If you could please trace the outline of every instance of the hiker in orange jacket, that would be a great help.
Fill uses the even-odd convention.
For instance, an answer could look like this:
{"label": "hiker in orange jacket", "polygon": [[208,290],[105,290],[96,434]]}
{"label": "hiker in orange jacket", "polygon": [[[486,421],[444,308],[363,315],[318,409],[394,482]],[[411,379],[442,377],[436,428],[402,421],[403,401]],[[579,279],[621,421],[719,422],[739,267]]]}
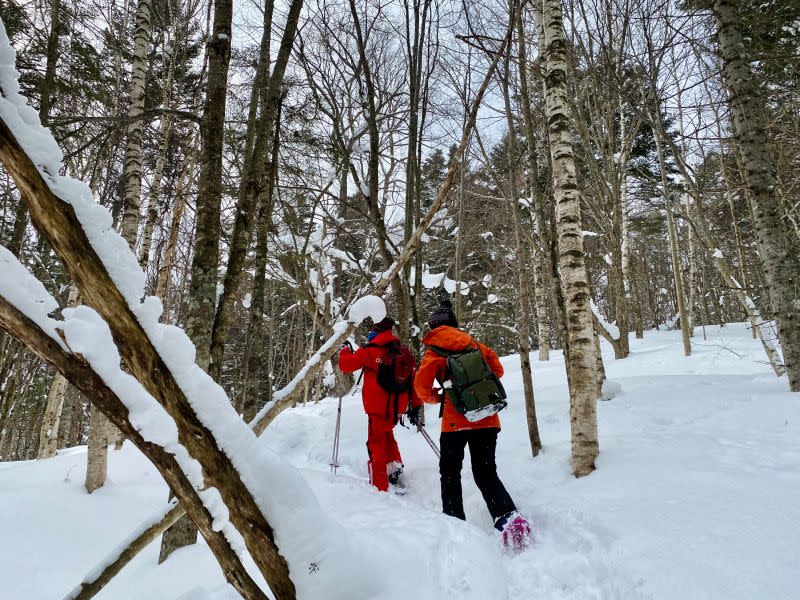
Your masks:
{"label": "hiker in orange jacket", "polygon": [[[475,340],[468,334],[458,328],[458,323],[450,302],[445,300],[430,316],[428,323],[430,331],[423,339],[426,351],[414,379],[414,388],[418,397],[426,403],[444,402],[442,417],[440,444],[440,470],[443,513],[465,520],[462,495],[461,472],[465,447],[469,444],[473,475],[498,530],[504,533],[504,541],[508,535],[527,539],[530,530],[526,521],[517,513],[515,504],[497,475],[495,456],[497,440],[500,429],[500,419],[496,413],[475,422],[468,421],[443,393],[441,399],[434,386],[434,381],[444,384],[448,377],[446,358],[430,348],[434,347],[447,351],[461,351],[470,348],[479,348],[485,362],[497,377],[502,377],[504,371],[497,355],[492,349]],[[516,544],[521,541],[516,538],[506,542]],[[412,413],[412,423],[416,422],[417,412]]]}
{"label": "hiker in orange jacket", "polygon": [[[393,431],[399,416],[405,413],[409,404],[421,405],[421,401],[415,399],[410,383],[407,391],[396,393],[388,391],[379,383],[378,372],[381,362],[385,360],[389,347],[403,347],[400,341],[391,331],[395,323],[392,318],[388,317],[374,324],[367,338],[368,343],[354,351],[348,341],[342,346],[339,356],[339,368],[346,373],[364,369],[364,382],[362,390],[362,398],[364,409],[368,417],[368,431],[367,446],[369,457],[370,482],[380,491],[388,491],[389,483],[402,487],[403,461]],[[408,373],[413,377],[413,355],[409,354],[411,362]]]}

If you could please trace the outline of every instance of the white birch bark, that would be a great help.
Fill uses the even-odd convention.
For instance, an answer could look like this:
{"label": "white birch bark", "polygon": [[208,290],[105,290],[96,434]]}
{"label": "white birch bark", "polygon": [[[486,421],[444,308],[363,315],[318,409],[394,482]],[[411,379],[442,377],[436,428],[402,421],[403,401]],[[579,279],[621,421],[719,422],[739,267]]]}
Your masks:
{"label": "white birch bark", "polygon": [[56,374],[49,390],[47,405],[43,419],[41,429],[37,459],[43,459],[50,458],[56,455],[57,445],[58,433],[63,405],[64,396],[67,388],[67,382],[65,378],[59,374]]}
{"label": "white birch bark", "polygon": [[[161,120],[161,133],[158,151],[158,155],[148,196],[147,217],[143,234],[143,238],[139,254],[139,261],[146,274],[152,242],[153,232],[158,218],[158,202],[166,159],[167,146],[171,135],[173,120],[169,114],[165,114]],[[162,98],[162,105],[165,111],[172,108],[171,98],[174,81],[174,74],[177,50],[172,47]],[[177,35],[172,37],[177,41]]]}
{"label": "white birch bark", "polygon": [[582,236],[581,196],[577,183],[567,100],[567,62],[566,43],[563,28],[561,0],[543,0],[542,5],[542,23],[546,64],[545,89],[545,106],[548,123],[554,197],[556,204],[556,220],[558,240],[558,260],[566,311],[569,354],[567,367],[569,371],[572,465],[576,477],[591,474],[599,450],[596,411],[596,402],[599,397],[597,359]]}
{"label": "white birch bark", "polygon": [[87,467],[85,483],[86,490],[90,494],[105,483],[107,472],[107,453],[109,424],[106,418],[93,403],[90,410],[89,435],[87,454]]}
{"label": "white birch bark", "polygon": [[[43,418],[39,441],[37,459],[51,458],[56,455],[58,436],[65,394],[67,389],[67,381],[60,373],[56,373],[49,392],[47,404]],[[70,289],[67,306],[72,307],[76,305],[78,300],[78,289],[73,285]]]}
{"label": "white birch bark", "polygon": [[122,221],[121,234],[132,248],[135,246],[140,217],[142,146],[143,121],[140,117],[144,109],[145,93],[145,82],[147,70],[147,56],[150,34],[150,22],[151,0],[140,0],[137,7],[134,40],[134,51],[132,59],[131,90],[131,101],[128,113],[130,120],[127,130],[127,140],[124,164],[125,192],[124,212]]}

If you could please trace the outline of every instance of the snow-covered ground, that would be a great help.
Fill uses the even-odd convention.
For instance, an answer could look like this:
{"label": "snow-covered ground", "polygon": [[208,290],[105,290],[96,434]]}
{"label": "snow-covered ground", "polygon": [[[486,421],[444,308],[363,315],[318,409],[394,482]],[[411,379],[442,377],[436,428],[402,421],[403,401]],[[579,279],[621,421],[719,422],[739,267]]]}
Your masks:
{"label": "snow-covered ground", "polygon": [[[761,349],[741,323],[722,328],[707,328],[707,342],[697,330],[692,358],[683,357],[679,332],[647,332],[645,341],[632,340],[632,356],[619,362],[606,353],[607,375],[622,387],[615,399],[597,404],[601,452],[595,473],[578,481],[570,475],[568,403],[562,356],[556,352],[549,363],[534,362],[534,386],[544,452],[534,460],[530,458],[517,356],[503,358],[511,404],[503,413],[498,455],[500,475],[522,512],[533,521],[536,545],[518,558],[504,555],[465,461],[464,487],[467,524],[441,515],[436,459],[420,435],[400,428],[396,434],[406,462],[410,492],[404,497],[376,493],[366,482],[366,420],[357,397],[344,399],[339,473],[332,477],[328,468],[336,413],[336,399],[284,412],[267,431],[261,440],[302,471],[326,511],[350,531],[384,584],[384,593],[352,597],[386,600],[553,600],[557,599],[778,600],[797,598],[797,544],[800,539],[800,395],[788,393],[786,380],[777,380],[765,363]],[[153,467],[128,443],[122,451],[110,453],[108,485],[89,496],[84,492],[85,447],[63,450],[56,459],[0,464],[0,599],[41,600],[62,597],[131,530],[165,503],[168,491]],[[176,552],[164,565],[156,567],[158,543],[140,555],[99,597],[117,600],[165,599],[203,600],[235,598],[203,543]],[[309,555],[307,569],[295,576],[313,577],[327,569],[326,560]],[[431,433],[438,431],[437,408],[426,413]]]}

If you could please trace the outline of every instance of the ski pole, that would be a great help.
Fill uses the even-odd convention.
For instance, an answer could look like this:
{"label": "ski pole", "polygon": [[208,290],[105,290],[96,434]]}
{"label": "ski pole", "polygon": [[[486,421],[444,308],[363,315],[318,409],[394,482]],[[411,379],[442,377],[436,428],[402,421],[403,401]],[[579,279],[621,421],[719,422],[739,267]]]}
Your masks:
{"label": "ski pole", "polygon": [[334,438],[334,443],[330,465],[332,473],[336,474],[336,469],[340,466],[338,462],[339,439],[341,419],[342,403],[342,398],[341,394],[339,397],[336,422]]}
{"label": "ski pole", "polygon": [[338,460],[340,433],[342,406],[343,398],[355,394],[363,376],[363,369],[352,391],[347,394],[341,395],[339,397],[337,413],[337,417],[335,429],[333,450],[331,460],[329,464],[331,468],[332,473],[336,474],[337,470],[340,465]]}
{"label": "ski pole", "polygon": [[425,440],[439,459],[441,458],[441,454],[439,449],[435,442],[431,437],[424,427],[418,424],[417,429],[423,436]]}

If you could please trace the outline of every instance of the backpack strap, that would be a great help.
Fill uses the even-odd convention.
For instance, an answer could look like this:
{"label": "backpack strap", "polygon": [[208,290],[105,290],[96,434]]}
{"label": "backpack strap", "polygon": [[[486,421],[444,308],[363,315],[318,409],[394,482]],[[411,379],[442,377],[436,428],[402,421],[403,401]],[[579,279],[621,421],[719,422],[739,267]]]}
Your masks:
{"label": "backpack strap", "polygon": [[444,382],[437,377],[436,376],[436,380],[440,386],[440,398],[439,419],[443,418],[444,406],[447,399],[446,394],[444,390]]}

